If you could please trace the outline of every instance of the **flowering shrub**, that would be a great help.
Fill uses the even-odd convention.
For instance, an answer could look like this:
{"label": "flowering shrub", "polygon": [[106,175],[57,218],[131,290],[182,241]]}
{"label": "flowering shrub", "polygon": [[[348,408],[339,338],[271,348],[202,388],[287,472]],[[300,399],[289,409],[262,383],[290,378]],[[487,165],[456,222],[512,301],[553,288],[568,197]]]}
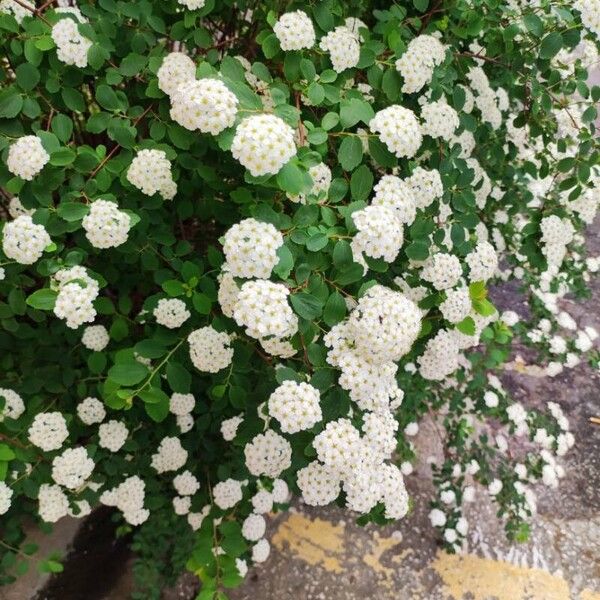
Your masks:
{"label": "flowering shrub", "polygon": [[[156,597],[161,585],[185,567],[202,578],[201,600],[224,597],[221,589],[239,584],[251,563],[269,558],[265,514],[285,507],[292,492],[316,507],[337,501],[363,523],[410,518],[410,502],[404,483],[416,459],[413,437],[422,418],[435,419],[443,430],[444,457],[431,467],[437,488],[430,517],[448,551],[459,551],[469,528],[461,507],[473,500],[477,484],[494,498],[510,539],[526,539],[528,518],[535,512],[535,481],[554,487],[564,474],[559,458],[575,443],[562,409],[552,402],[542,411],[513,402],[495,373],[508,357],[513,334],[536,348],[549,376],[578,363],[583,352],[597,366],[596,331],[579,325],[559,304],[565,293],[582,294],[600,259],[584,255],[582,229],[593,220],[600,199],[599,146],[593,134],[600,88],[587,85],[589,69],[598,62],[600,2],[463,0],[390,4],[360,0],[328,0],[312,3],[237,0],[83,1],[77,8],[62,0],[35,7],[26,0],[0,1],[2,88],[0,95],[0,188],[3,212],[0,296],[0,512],[3,516],[1,582],[10,582],[37,559],[22,527],[34,517],[44,529],[66,515],[83,517],[99,504],[116,507],[122,534],[133,530],[141,598]],[[510,311],[500,314],[487,296],[492,281],[517,279],[533,310],[526,322]],[[56,558],[41,557],[41,569],[61,570]]]}

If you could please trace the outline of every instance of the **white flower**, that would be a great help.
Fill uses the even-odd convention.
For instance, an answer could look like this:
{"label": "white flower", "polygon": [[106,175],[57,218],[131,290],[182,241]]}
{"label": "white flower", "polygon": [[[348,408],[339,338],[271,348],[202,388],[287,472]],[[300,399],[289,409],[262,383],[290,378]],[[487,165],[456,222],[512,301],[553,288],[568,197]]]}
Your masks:
{"label": "white flower", "polygon": [[456,530],[454,529],[449,528],[449,529],[444,530],[444,538],[446,542],[450,543],[454,543],[458,538],[458,536]]}
{"label": "white flower", "polygon": [[242,485],[240,481],[238,481],[230,478],[225,481],[217,483],[213,488],[213,496],[215,504],[220,508],[224,510],[231,508],[242,500]]}
{"label": "white flower", "polygon": [[433,138],[441,138],[449,142],[459,125],[459,118],[456,110],[449,105],[444,101],[440,101],[428,103],[422,108],[421,117],[424,121],[422,128],[422,133]]}
{"label": "white flower", "polygon": [[272,478],[276,478],[291,465],[291,457],[292,451],[291,446],[287,440],[278,434],[271,430],[267,430],[264,434],[259,434],[254,437],[250,443],[246,444],[244,450],[246,465],[251,474],[257,476],[265,475]]}
{"label": "white flower", "polygon": [[513,311],[508,310],[501,313],[501,320],[509,327],[513,327],[519,322],[520,318],[517,313]]}
{"label": "white flower", "polygon": [[443,527],[446,522],[446,516],[441,510],[437,509],[432,509],[429,514],[429,518],[432,526],[437,527]]}
{"label": "white flower", "polygon": [[270,553],[270,547],[269,542],[265,539],[260,539],[252,548],[252,560],[256,563],[261,563],[266,561]]}
{"label": "white flower", "polygon": [[414,221],[416,214],[416,204],[415,195],[412,188],[408,183],[393,175],[384,175],[374,187],[375,195],[372,201],[372,206],[378,206],[387,207],[394,210],[394,214],[401,224],[409,225]]}
{"label": "white flower", "polygon": [[99,292],[99,286],[96,280],[90,277],[85,268],[78,266],[62,269],[54,274],[54,287],[58,286],[58,294],[53,311],[56,316],[66,321],[67,327],[75,329],[85,322],[92,322],[97,314],[93,304]]}
{"label": "white flower", "polygon": [[237,111],[238,99],[226,86],[221,80],[209,78],[205,78],[195,81],[187,81],[179,85],[175,92],[171,96],[171,106],[170,115],[172,119],[187,129],[217,135],[225,129],[234,126]]}
{"label": "white flower", "polygon": [[320,395],[317,389],[306,383],[299,383],[286,379],[271,395],[268,401],[269,413],[280,422],[281,430],[285,433],[296,433],[302,430],[309,429],[322,419],[322,415],[319,402]]}
{"label": "white flower", "polygon": [[59,485],[53,485],[44,483],[40,486],[38,494],[39,508],[39,514],[41,519],[46,522],[55,522],[67,515],[69,506],[67,497],[62,490]]}
{"label": "white flower", "polygon": [[9,510],[11,503],[11,499],[13,495],[13,491],[4,481],[0,481],[0,515],[5,514]]}
{"label": "white flower", "polygon": [[499,399],[498,395],[494,392],[489,390],[485,392],[484,397],[484,401],[487,407],[492,408],[493,408],[497,407],[499,403]]}
{"label": "white flower", "polygon": [[76,489],[82,486],[89,477],[94,469],[95,463],[89,457],[86,449],[82,447],[66,449],[61,455],[55,457],[52,462],[52,478],[58,484],[71,489]]}
{"label": "white flower", "polygon": [[289,489],[287,484],[284,480],[280,479],[275,479],[273,482],[273,487],[272,491],[273,501],[280,504],[286,502],[289,498],[290,494]]}
{"label": "white flower", "polygon": [[260,514],[271,512],[273,506],[274,500],[272,494],[266,490],[260,490],[252,497],[251,502],[255,513]]}
{"label": "white flower", "polygon": [[65,420],[61,412],[52,412],[48,413],[43,412],[36,414],[28,432],[28,438],[30,442],[47,452],[59,449],[68,436],[68,432]]}
{"label": "white flower", "polygon": [[57,47],[57,55],[58,59],[68,65],[74,65],[81,68],[85,68],[88,63],[87,53],[93,42],[80,34],[77,23],[72,19],[67,17],[59,20],[52,28],[51,35],[53,40]]}
{"label": "white flower", "polygon": [[191,496],[195,494],[200,487],[200,484],[195,476],[189,471],[185,471],[175,477],[173,481],[174,488],[180,496]]}
{"label": "white flower", "polygon": [[311,20],[305,12],[298,10],[293,12],[285,13],[280,17],[273,27],[273,30],[280,44],[282,51],[300,50],[306,48],[312,48],[316,40],[315,31]]}
{"label": "white flower", "polygon": [[301,469],[297,473],[297,484],[302,493],[302,497],[305,503],[312,506],[323,506],[329,504],[337,498],[340,492],[340,477],[331,469],[321,464],[317,461],[313,461],[307,466]]}
{"label": "white flower", "polygon": [[357,34],[344,26],[338,26],[333,30],[328,32],[321,40],[319,45],[320,49],[329,53],[333,68],[336,72],[340,73],[347,69],[355,67],[358,64],[360,56],[360,46]]}
{"label": "white flower", "polygon": [[503,486],[502,482],[498,479],[494,479],[488,486],[488,491],[490,495],[495,496],[501,491]]}
{"label": "white flower", "polygon": [[429,35],[421,35],[411,40],[406,51],[396,62],[396,68],[400,73],[404,80],[402,91],[406,93],[415,93],[431,81],[434,68],[444,61],[446,49],[437,38]]}
{"label": "white flower", "polygon": [[294,130],[277,116],[270,114],[252,115],[244,119],[237,128],[231,147],[231,151],[234,157],[256,177],[268,174],[277,174],[281,169],[296,153],[296,147],[294,141]]}
{"label": "white flower", "polygon": [[[26,1],[18,3],[13,0],[0,0],[0,13],[12,14],[19,25],[25,17],[28,16],[33,18],[33,12],[35,9],[34,5]],[[22,5],[30,6],[31,10],[29,10]]]}
{"label": "white flower", "polygon": [[183,448],[179,439],[175,437],[164,437],[160,443],[157,453],[152,454],[151,465],[159,474],[168,471],[174,471],[179,469],[187,462],[188,452]]}
{"label": "white flower", "polygon": [[169,411],[176,416],[187,415],[193,411],[195,404],[195,397],[191,394],[173,393],[169,402]]}
{"label": "white flower", "polygon": [[158,192],[165,199],[172,199],[175,195],[177,191],[177,187],[172,177],[171,170],[171,164],[164,151],[153,149],[145,149],[138,151],[127,171],[127,180],[146,195],[151,196]]}
{"label": "white flower", "polygon": [[82,336],[82,344],[88,349],[93,351],[100,352],[108,345],[110,339],[107,329],[102,325],[97,325],[85,327]]}
{"label": "white flower", "polygon": [[353,251],[361,252],[372,258],[381,258],[389,263],[393,262],[399,253],[403,243],[403,231],[402,224],[397,217],[395,209],[384,206],[376,206],[372,205],[358,211],[353,212],[351,216],[358,231],[352,242]]}
{"label": "white flower", "polygon": [[4,405],[0,412],[0,423],[6,418],[17,419],[25,412],[25,406],[23,400],[20,395],[13,390],[4,388],[0,388],[0,398],[4,398]]}
{"label": "white flower", "polygon": [[235,438],[239,425],[243,422],[243,418],[239,416],[237,416],[224,420],[221,424],[221,433],[225,441],[230,441]]}
{"label": "white flower", "polygon": [[114,202],[98,199],[91,204],[90,211],[82,220],[82,225],[86,233],[86,237],[92,245],[97,248],[105,248],[116,247],[126,242],[128,237],[131,221],[128,214],[119,210],[117,205]]}
{"label": "white flower", "polygon": [[122,422],[115,420],[111,420],[106,423],[101,424],[99,428],[99,446],[107,449],[113,452],[118,452],[125,443],[129,434],[129,430],[127,428]]}
{"label": "white flower", "polygon": [[412,111],[399,105],[393,105],[376,113],[374,117],[369,123],[369,127],[371,131],[378,134],[382,142],[384,142],[390,151],[400,158],[405,157],[410,158],[415,155],[422,143],[422,136],[419,124],[416,117]]}
{"label": "white flower", "polygon": [[600,4],[599,0],[575,0],[573,7],[581,13],[581,20],[583,24],[596,38],[600,38]]}
{"label": "white flower", "polygon": [[242,522],[242,534],[245,539],[251,541],[258,541],[263,537],[266,531],[266,521],[261,515],[255,514],[251,514]]}
{"label": "white flower", "polygon": [[176,92],[181,84],[194,80],[196,67],[191,58],[180,52],[172,52],[165,57],[157,73],[158,79],[158,85],[161,90],[170,96]]}
{"label": "white flower", "polygon": [[182,516],[188,514],[190,510],[191,506],[191,497],[175,497],[172,501],[173,506],[175,514]]}
{"label": "white flower", "polygon": [[157,323],[171,329],[179,328],[191,315],[191,314],[186,305],[182,300],[176,298],[166,299],[159,299],[157,306],[153,311]]}
{"label": "white flower", "polygon": [[8,170],[13,174],[25,180],[30,181],[40,172],[49,160],[50,156],[43,147],[41,139],[34,135],[29,135],[18,138],[9,148],[7,163]]}
{"label": "white flower", "polygon": [[470,269],[469,278],[470,282],[482,281],[486,281],[493,277],[498,267],[498,256],[493,246],[489,243],[484,241],[478,243],[473,251],[467,255],[465,259]]}
{"label": "white flower", "polygon": [[268,279],[279,260],[276,252],[284,243],[282,234],[271,224],[258,221],[252,218],[248,218],[232,226],[225,234],[223,248],[225,254],[228,271],[233,277]]}
{"label": "white flower", "polygon": [[106,411],[102,402],[94,397],[87,397],[77,405],[77,413],[81,421],[86,425],[90,425],[102,422],[106,416]]}
{"label": "white flower", "polygon": [[206,2],[206,0],[178,0],[178,3],[184,6],[190,10],[196,10],[204,7]]}
{"label": "white flower", "polygon": [[254,338],[260,339],[272,336],[279,338],[289,337],[297,331],[298,321],[288,303],[289,290],[285,285],[263,280],[256,280],[243,283],[234,312],[234,318],[238,325],[245,328],[246,334]]}
{"label": "white flower", "polygon": [[429,282],[438,290],[445,290],[454,287],[458,282],[462,274],[462,268],[459,260],[456,256],[445,253],[437,253],[427,259],[421,272],[421,278]]}
{"label": "white flower", "polygon": [[188,341],[190,349],[190,357],[195,367],[201,371],[215,373],[230,365],[233,357],[233,350],[230,346],[231,340],[229,335],[224,332],[218,332],[211,325],[194,330],[188,337]]}
{"label": "white flower", "polygon": [[12,259],[21,264],[34,264],[42,255],[45,248],[51,244],[51,240],[46,230],[42,225],[34,224],[31,217],[27,215],[23,215],[18,217],[14,220],[5,224],[3,231],[3,251],[8,258]]}
{"label": "white flower", "polygon": [[464,287],[446,291],[446,298],[439,307],[442,314],[445,319],[452,323],[458,323],[465,319],[471,312],[471,300],[468,288]]}

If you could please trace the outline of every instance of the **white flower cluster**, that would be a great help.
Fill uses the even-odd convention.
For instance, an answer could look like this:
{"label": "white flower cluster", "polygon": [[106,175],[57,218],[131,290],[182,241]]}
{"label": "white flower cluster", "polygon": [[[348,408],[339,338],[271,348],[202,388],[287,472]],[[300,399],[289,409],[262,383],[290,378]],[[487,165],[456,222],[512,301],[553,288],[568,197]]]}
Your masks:
{"label": "white flower cluster", "polygon": [[423,209],[429,206],[437,199],[443,196],[444,190],[439,171],[435,170],[427,170],[420,167],[416,167],[412,175],[405,180],[405,182],[411,190],[414,201],[418,209]]}
{"label": "white flower cluster", "polygon": [[210,78],[205,78],[198,80],[185,82],[179,85],[176,90],[171,96],[171,106],[170,115],[173,120],[191,131],[198,130],[202,132],[217,135],[225,129],[233,126],[236,118],[238,101],[236,97],[221,80]]}
{"label": "white flower cluster", "polygon": [[183,6],[184,6],[190,10],[197,10],[202,8],[205,6],[206,0],[178,0],[178,3]]}
{"label": "white flower cluster", "polygon": [[230,346],[231,341],[230,335],[224,332],[218,332],[211,326],[205,326],[190,333],[188,337],[188,341],[190,348],[190,357],[195,367],[201,371],[215,373],[226,367],[231,363],[233,356],[233,350]]}
{"label": "white flower cluster", "polygon": [[273,27],[273,30],[280,44],[282,50],[287,51],[301,50],[307,48],[311,48],[315,45],[316,37],[314,27],[312,21],[305,12],[298,10],[293,12],[285,13],[279,18]]}
{"label": "white flower cluster", "polygon": [[20,216],[26,215],[31,216],[35,213],[35,209],[26,209],[23,205],[18,197],[14,197],[9,201],[8,210],[9,214],[11,218],[15,219]]}
{"label": "white flower cluster", "polygon": [[81,68],[85,68],[88,63],[87,53],[92,45],[92,41],[80,34],[78,28],[76,21],[68,17],[59,20],[52,28],[51,35],[53,40],[57,47],[57,55],[58,59],[68,65],[74,65]]}
{"label": "white flower cluster", "polygon": [[87,397],[77,405],[77,415],[84,424],[90,425],[102,422],[106,416],[106,411],[102,402],[94,397]]}
{"label": "white flower cluster", "polygon": [[446,49],[442,43],[435,37],[428,35],[421,35],[411,40],[406,51],[396,62],[396,68],[400,73],[404,81],[402,89],[403,93],[413,93],[417,92],[425,85],[431,81],[435,67],[443,62],[445,57]]}
{"label": "white flower cluster", "polygon": [[341,484],[346,494],[346,505],[352,510],[367,514],[380,500],[384,504],[386,518],[400,519],[408,512],[408,498],[400,470],[394,465],[382,462],[390,457],[395,445],[393,441],[397,424],[392,415],[383,413],[368,418],[365,425],[365,436],[361,438],[360,433],[346,418],[328,423],[323,431],[315,437],[313,444],[319,458],[297,473],[297,483],[302,492],[304,501],[312,505],[325,505],[336,499],[339,494]]}
{"label": "white flower cluster", "polygon": [[401,224],[410,225],[415,219],[417,206],[415,196],[409,179],[404,181],[398,177],[391,175],[384,175],[374,187],[375,195],[372,201],[373,206],[387,207],[394,210],[395,217]]}
{"label": "white flower cluster", "polygon": [[258,221],[252,218],[247,218],[233,225],[226,233],[224,237],[223,249],[225,254],[228,271],[235,277],[268,279],[278,262],[277,250],[284,244],[283,235],[271,224]]}
{"label": "white flower cluster", "polygon": [[251,474],[258,477],[263,475],[273,478],[277,478],[285,470],[290,467],[291,463],[292,448],[289,442],[284,438],[272,430],[268,430],[263,434],[258,434],[244,448],[245,459],[246,465]]}
{"label": "white flower cluster", "polygon": [[459,365],[459,357],[460,349],[458,341],[454,331],[448,331],[441,328],[433,338],[429,339],[422,355],[418,358],[419,372],[422,377],[429,380],[442,380],[456,370]]}
{"label": "white flower cluster", "polygon": [[329,53],[333,68],[338,74],[347,69],[355,67],[358,64],[360,56],[360,46],[357,34],[344,26],[338,26],[333,30],[328,32],[321,40],[319,45],[320,49]]}
{"label": "white flower cluster", "polygon": [[40,172],[50,159],[50,155],[46,151],[43,146],[40,138],[34,135],[28,135],[19,138],[10,146],[7,159],[7,166],[9,171],[13,174],[25,180],[30,181]]}
{"label": "white flower cluster", "polygon": [[186,415],[192,412],[195,406],[195,399],[193,394],[173,393],[169,402],[169,411],[176,416],[181,416]]}
{"label": "white flower cluster", "polygon": [[110,340],[109,333],[103,325],[86,326],[82,335],[82,344],[88,349],[93,351],[100,352],[106,348]]}
{"label": "white flower cluster", "polygon": [[600,0],[575,0],[573,7],[581,13],[581,20],[583,24],[596,38],[600,38]]}
{"label": "white flower cluster", "polygon": [[263,537],[266,531],[266,521],[261,515],[255,514],[250,514],[244,521],[242,525],[242,536],[249,541],[258,541]]}
{"label": "white flower cluster", "polygon": [[234,137],[231,148],[232,155],[256,177],[269,174],[277,174],[281,169],[296,153],[296,147],[294,141],[294,130],[280,118],[271,114],[252,115],[244,119],[237,128]]}
{"label": "white flower cluster", "polygon": [[14,220],[5,224],[3,231],[3,244],[2,248],[7,258],[14,260],[21,264],[33,264],[41,257],[46,247],[51,244],[51,240],[46,230],[42,225],[34,224],[31,216],[23,215],[18,217]]}
{"label": "white flower cluster", "polygon": [[465,319],[470,314],[472,306],[469,289],[465,287],[454,289],[446,292],[446,298],[439,307],[444,318],[451,323],[458,323]]}
{"label": "white flower cluster", "polygon": [[124,480],[123,482],[113,489],[104,491],[100,498],[100,502],[107,506],[113,506],[119,509],[123,514],[124,519],[131,525],[140,525],[147,520],[150,514],[149,510],[144,508],[145,490],[145,483],[139,476],[131,476]]}
{"label": "white flower cluster", "polygon": [[151,196],[158,192],[165,199],[172,199],[175,195],[177,191],[177,186],[172,177],[171,170],[171,164],[164,151],[153,149],[143,149],[138,152],[134,158],[127,172],[127,180],[146,195]]}
{"label": "white flower cluster", "polygon": [[281,429],[284,433],[295,433],[312,427],[322,419],[319,390],[309,384],[286,380],[270,395],[268,402],[269,414],[279,421]]}
{"label": "white flower cluster", "polygon": [[230,478],[218,483],[213,488],[213,495],[214,503],[220,508],[224,510],[231,508],[241,501],[243,496],[242,489],[242,482]]}
{"label": "white flower cluster", "polygon": [[86,449],[82,447],[76,448],[68,448],[61,454],[55,457],[52,462],[52,478],[58,484],[73,490],[81,487],[90,476],[95,466],[94,461],[89,457]]}
{"label": "white flower cluster", "polygon": [[[35,6],[25,0],[20,3],[18,3],[13,0],[0,0],[0,13],[12,14],[16,21],[20,24],[25,16],[33,16],[33,10],[35,10]],[[23,4],[31,7],[31,11],[24,7]]]}
{"label": "white flower cluster", "polygon": [[129,434],[129,431],[125,424],[116,420],[111,420],[100,425],[99,430],[99,446],[107,449],[112,452],[118,452],[125,443]]}
{"label": "white flower cluster", "polygon": [[234,318],[238,325],[245,328],[246,334],[254,338],[260,339],[272,336],[278,338],[289,337],[297,331],[298,320],[288,303],[289,289],[284,285],[265,280],[247,281],[242,285],[234,311]]}
{"label": "white flower cluster", "polygon": [[32,423],[28,430],[28,438],[30,442],[47,452],[59,449],[68,436],[68,430],[63,414],[57,411],[48,413],[43,412],[36,414]]}
{"label": "white flower cluster", "polygon": [[176,298],[168,299],[159,299],[157,306],[153,311],[153,314],[156,319],[157,323],[171,329],[179,328],[191,315],[191,314],[186,305],[182,300]]}
{"label": "white flower cluster", "polygon": [[349,392],[352,399],[362,410],[372,410],[387,409],[392,401],[395,406],[402,400],[402,391],[398,388],[395,377],[397,367],[394,363],[410,350],[420,330],[421,314],[417,306],[402,294],[377,284],[368,290],[345,322],[337,324],[324,338],[325,343],[330,349],[327,358],[328,363],[341,369],[340,385]]}
{"label": "white flower cluster", "polygon": [[490,86],[489,81],[484,71],[481,67],[472,67],[467,74],[470,84],[472,90],[476,93],[474,101],[476,107],[480,110],[482,119],[490,124],[493,129],[498,129],[502,122],[502,115],[498,105],[498,96]]}
{"label": "white flower cluster", "polygon": [[235,416],[222,421],[220,430],[224,440],[229,441],[233,440],[236,436],[239,425],[243,422],[243,418],[239,416]]}
{"label": "white flower cluster", "polygon": [[426,260],[421,271],[421,278],[431,283],[436,290],[444,290],[454,287],[462,276],[462,267],[459,260],[456,256],[449,254],[440,252],[435,254]]}
{"label": "white flower cluster", "polygon": [[116,247],[126,242],[131,224],[131,220],[128,214],[119,210],[116,203],[100,199],[98,199],[91,204],[90,211],[82,220],[82,226],[86,232],[86,236],[90,243],[96,248],[105,248]]}
{"label": "white flower cluster", "polygon": [[157,72],[158,82],[159,88],[168,95],[171,96],[177,92],[179,86],[195,79],[196,66],[190,57],[180,52],[171,52],[163,60],[160,67]]}
{"label": "white flower cluster", "polygon": [[4,405],[0,413],[0,423],[6,418],[17,419],[25,412],[25,406],[23,400],[19,394],[13,390],[4,388],[0,388],[0,396],[4,401]]}
{"label": "white flower cluster", "polygon": [[9,509],[11,504],[11,500],[13,495],[13,491],[3,480],[0,484],[0,515],[5,514]]}
{"label": "white flower cluster", "polygon": [[182,446],[180,440],[176,437],[164,437],[160,443],[157,453],[152,454],[151,465],[159,474],[169,471],[175,471],[181,468],[186,462],[188,457],[188,453]]}
{"label": "white flower cluster", "polygon": [[415,115],[411,110],[398,105],[393,105],[376,113],[369,125],[370,130],[375,133],[379,134],[381,141],[385,143],[389,150],[399,158],[405,157],[410,158],[415,155],[422,143],[422,135],[419,123]]}
{"label": "white flower cluster", "polygon": [[200,487],[200,484],[195,476],[189,471],[184,471],[176,476],[173,481],[174,488],[180,496],[190,496],[196,493]]}
{"label": "white flower cluster", "polygon": [[548,261],[549,265],[561,266],[566,253],[566,247],[573,239],[575,230],[569,219],[565,218],[561,218],[555,215],[551,215],[543,218],[541,221],[540,226],[542,233],[542,241],[543,245],[542,250]]}
{"label": "white flower cluster", "polygon": [[75,329],[85,322],[92,322],[97,314],[92,302],[98,297],[99,288],[98,283],[88,275],[86,269],[80,266],[76,266],[68,269],[63,269],[57,272],[54,276],[55,283],[58,287],[58,294],[54,308],[54,314],[58,317],[65,320],[67,327]]}
{"label": "white flower cluster", "polygon": [[435,102],[431,102],[424,105],[421,112],[421,117],[424,121],[422,125],[422,133],[433,138],[440,138],[447,141],[450,141],[459,125],[459,118],[456,110],[449,105],[443,99]]}
{"label": "white flower cluster", "polygon": [[469,278],[470,282],[483,281],[487,281],[495,275],[498,267],[498,257],[495,249],[490,243],[484,241],[477,244],[474,250],[467,255],[465,259],[470,269]]}
{"label": "white flower cluster", "polygon": [[69,507],[68,499],[59,485],[54,485],[45,483],[40,486],[38,493],[38,498],[39,506],[38,511],[41,519],[46,522],[52,523],[57,521],[67,515]]}
{"label": "white flower cluster", "polygon": [[352,249],[357,261],[362,263],[362,253],[374,259],[382,258],[389,263],[393,262],[398,255],[404,241],[402,224],[396,215],[396,211],[392,208],[372,205],[351,214],[352,219],[358,231],[352,241]]}

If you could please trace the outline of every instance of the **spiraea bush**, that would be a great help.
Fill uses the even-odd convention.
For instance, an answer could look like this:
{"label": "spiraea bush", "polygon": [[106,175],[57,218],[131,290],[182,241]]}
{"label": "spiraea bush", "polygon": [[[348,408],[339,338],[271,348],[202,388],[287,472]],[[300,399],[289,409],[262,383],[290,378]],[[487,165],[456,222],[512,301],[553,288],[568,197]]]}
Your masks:
{"label": "spiraea bush", "polygon": [[[594,125],[600,88],[588,85],[590,71],[598,61],[600,1],[453,0],[288,2],[237,0],[84,0],[77,6],[58,0],[35,6],[27,0],[0,0],[0,185],[2,214],[0,268],[0,490],[2,583],[7,583],[30,568],[61,570],[57,556],[38,556],[23,529],[33,521],[45,530],[66,515],[83,517],[100,504],[114,507],[120,534],[132,533],[141,598],[157,597],[161,586],[186,568],[202,579],[201,600],[226,597],[223,589],[240,584],[251,564],[267,560],[266,514],[285,508],[294,494],[310,505],[339,504],[362,523],[410,519],[411,502],[404,483],[417,459],[413,438],[423,418],[436,420],[444,454],[431,464],[436,490],[429,517],[447,551],[460,552],[470,527],[461,509],[479,493],[492,496],[510,539],[525,540],[536,507],[535,482],[555,487],[565,473],[560,459],[575,443],[562,408],[551,402],[540,410],[513,401],[498,376],[514,335],[539,350],[539,361],[550,377],[577,364],[584,353],[597,368],[596,331],[581,327],[561,306],[564,295],[586,296],[586,285],[600,260],[585,256],[583,230],[593,220],[600,197],[599,148]],[[516,279],[532,310],[526,321],[511,311],[499,313],[488,296],[490,283]]]}

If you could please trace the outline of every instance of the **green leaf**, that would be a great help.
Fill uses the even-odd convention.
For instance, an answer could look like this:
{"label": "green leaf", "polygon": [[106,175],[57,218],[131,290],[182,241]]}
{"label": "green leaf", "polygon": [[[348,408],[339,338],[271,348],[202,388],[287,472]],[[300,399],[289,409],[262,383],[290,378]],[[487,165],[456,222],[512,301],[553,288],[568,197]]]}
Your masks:
{"label": "green leaf", "polygon": [[44,288],[34,292],[27,297],[26,303],[33,308],[40,310],[53,310],[55,305],[58,292],[48,288]]}
{"label": "green leaf", "polygon": [[338,159],[342,167],[346,171],[351,171],[361,163],[363,155],[363,148],[361,140],[356,136],[348,136],[343,139],[338,152]]}
{"label": "green leaf", "polygon": [[137,361],[129,361],[131,362],[120,363],[116,364],[109,369],[108,373],[108,377],[112,380],[121,385],[129,386],[134,385],[142,381],[149,373],[148,368],[144,365]]}
{"label": "green leaf", "polygon": [[496,313],[496,309],[490,301],[486,299],[480,300],[473,300],[473,307],[475,311],[483,316],[491,316]]}
{"label": "green leaf", "polygon": [[294,258],[288,246],[284,244],[278,248],[277,253],[279,260],[276,266],[274,267],[273,272],[279,276],[283,280],[288,278],[294,266]]}
{"label": "green leaf", "polygon": [[333,15],[327,2],[321,2],[313,7],[313,14],[317,23],[322,30],[326,32],[334,28],[334,24],[335,24]]}
{"label": "green leaf", "polygon": [[343,101],[341,105],[340,116],[340,122],[344,128],[352,127],[361,121],[367,125],[374,116],[374,111],[370,103],[354,98],[348,101]]}
{"label": "green leaf", "polygon": [[307,172],[301,169],[295,161],[291,160],[281,168],[276,177],[277,182],[281,189],[291,194],[296,195],[300,193],[311,186],[312,182],[310,177]]}
{"label": "green leaf", "polygon": [[329,297],[325,305],[323,313],[323,320],[327,325],[332,326],[340,322],[345,318],[347,310],[346,304],[342,295],[338,291],[334,291]]}
{"label": "green leaf", "polygon": [[23,97],[14,89],[8,89],[0,93],[0,118],[13,118],[17,116],[23,107]]}
{"label": "green leaf", "polygon": [[563,44],[563,40],[561,34],[557,32],[552,32],[545,36],[540,44],[539,53],[540,58],[545,59],[550,59],[554,57],[561,49]]}
{"label": "green leaf", "polygon": [[211,313],[212,303],[209,297],[202,293],[194,293],[192,300],[193,305],[195,310],[200,314],[207,315]]}
{"label": "green leaf", "polygon": [[139,74],[143,71],[145,67],[148,59],[144,56],[136,53],[131,53],[123,59],[119,67],[119,70],[122,75],[130,77]]}
{"label": "green leaf", "polygon": [[312,252],[316,252],[322,250],[327,244],[329,240],[328,236],[323,233],[316,233],[307,240],[306,245],[307,249]]}
{"label": "green leaf", "polygon": [[191,374],[180,364],[170,360],[166,368],[167,381],[173,392],[182,393],[189,393],[191,386]]}
{"label": "green leaf", "polygon": [[540,37],[543,35],[544,29],[543,21],[536,14],[532,13],[527,13],[523,18],[523,22],[528,31],[535,35],[536,37]]}
{"label": "green leaf", "polygon": [[73,123],[71,119],[67,116],[62,114],[58,114],[53,117],[51,124],[51,129],[56,136],[64,143],[68,142],[71,137],[73,129]]}
{"label": "green leaf", "polygon": [[425,12],[427,9],[429,4],[429,0],[413,0],[413,5],[417,10],[421,12]]}
{"label": "green leaf", "polygon": [[109,86],[105,84],[102,84],[97,87],[96,92],[96,99],[101,106],[106,109],[115,111],[120,109],[121,106],[118,98],[114,90]]}
{"label": "green leaf", "polygon": [[334,266],[338,269],[342,269],[349,266],[353,263],[353,257],[352,250],[350,245],[347,241],[343,240],[339,240],[336,244],[334,248],[333,255],[333,260]]}
{"label": "green leaf", "polygon": [[50,164],[54,166],[65,166],[73,163],[76,157],[76,152],[70,148],[64,147],[51,153],[50,159]]}
{"label": "green leaf", "polygon": [[[156,402],[151,403],[147,401],[144,401],[144,407],[146,412],[151,419],[156,422],[159,423],[165,420],[169,413],[169,400],[168,396],[159,390],[162,394]],[[157,398],[159,396],[153,396]]]}
{"label": "green leaf", "polygon": [[68,222],[73,222],[81,220],[89,213],[90,207],[86,204],[74,202],[61,202],[56,210],[59,217]]}
{"label": "green leaf", "polygon": [[374,181],[374,177],[371,171],[367,166],[363,164],[352,174],[350,186],[352,198],[357,201],[363,201],[367,199],[373,187]]}
{"label": "green leaf", "polygon": [[15,458],[15,454],[13,450],[6,444],[2,443],[0,443],[0,461],[9,461]]}
{"label": "green leaf", "polygon": [[413,242],[405,248],[405,252],[408,257],[413,260],[422,261],[428,258],[429,254],[429,244],[422,240],[418,240]]}
{"label": "green leaf", "polygon": [[306,292],[303,292],[291,295],[290,299],[292,306],[297,314],[305,319],[312,320],[321,316],[323,308],[322,302],[316,297]]}
{"label": "green leaf", "polygon": [[40,74],[38,69],[34,65],[27,63],[21,63],[15,70],[16,79],[19,86],[26,91],[31,91],[36,87],[40,80]]}
{"label": "green leaf", "polygon": [[475,322],[472,317],[468,316],[455,326],[458,330],[462,333],[469,336],[473,336],[476,331],[476,327]]}

